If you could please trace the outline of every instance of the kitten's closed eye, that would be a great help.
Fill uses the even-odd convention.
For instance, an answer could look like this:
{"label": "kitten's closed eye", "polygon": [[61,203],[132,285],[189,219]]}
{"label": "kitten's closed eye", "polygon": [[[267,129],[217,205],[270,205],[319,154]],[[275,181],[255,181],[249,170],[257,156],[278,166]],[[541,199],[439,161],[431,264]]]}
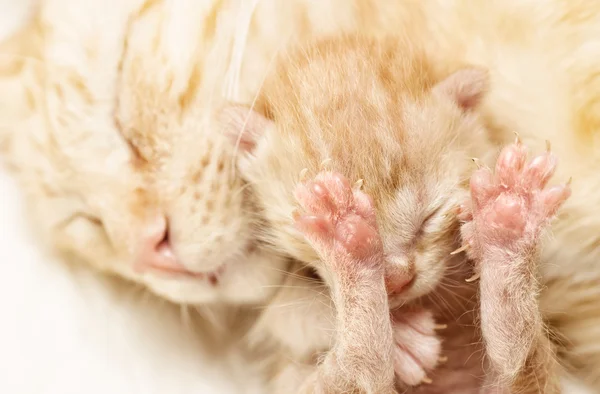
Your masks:
{"label": "kitten's closed eye", "polygon": [[415,235],[416,239],[420,237],[425,233],[427,229],[431,224],[434,218],[437,217],[444,207],[443,203],[435,208],[434,208],[430,210],[426,212],[428,212],[422,221]]}
{"label": "kitten's closed eye", "polygon": [[423,223],[423,227],[430,223],[432,219],[440,213],[443,207],[444,206],[440,206],[430,211],[430,212],[424,219],[422,225]]}

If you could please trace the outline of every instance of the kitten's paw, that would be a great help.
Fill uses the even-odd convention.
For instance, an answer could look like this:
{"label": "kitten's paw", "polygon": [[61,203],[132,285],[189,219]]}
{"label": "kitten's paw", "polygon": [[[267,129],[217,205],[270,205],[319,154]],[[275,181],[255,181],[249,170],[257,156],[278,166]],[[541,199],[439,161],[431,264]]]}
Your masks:
{"label": "kitten's paw", "polygon": [[569,183],[546,188],[547,183],[555,171],[557,163],[556,156],[549,150],[527,162],[527,149],[518,139],[517,142],[504,148],[497,161],[495,173],[485,167],[477,170],[471,178],[471,204],[463,206],[459,218],[468,222],[462,228],[463,240],[466,242],[473,257],[481,256],[485,248],[496,247],[512,251],[522,246],[529,246],[548,223],[571,193]]}
{"label": "kitten's paw", "polygon": [[393,331],[396,347],[394,351],[394,367],[397,381],[399,386],[414,386],[424,383],[431,383],[426,373],[432,370],[444,359],[440,357],[442,345],[441,341],[436,332],[441,326],[436,324],[431,312],[424,310],[417,311],[396,311],[393,317]]}
{"label": "kitten's paw", "polygon": [[321,171],[314,179],[302,182],[296,187],[295,196],[304,213],[295,212],[294,219],[297,227],[326,261],[337,262],[350,260],[380,265],[383,251],[381,241],[376,223],[374,207],[370,197],[361,191],[357,187],[353,188],[345,177],[338,173],[330,171]]}

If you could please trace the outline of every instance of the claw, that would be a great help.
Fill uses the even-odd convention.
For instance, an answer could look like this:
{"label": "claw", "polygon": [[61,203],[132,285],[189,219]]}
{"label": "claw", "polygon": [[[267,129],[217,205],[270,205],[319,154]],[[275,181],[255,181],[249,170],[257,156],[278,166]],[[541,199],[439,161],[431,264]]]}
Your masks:
{"label": "claw", "polygon": [[566,183],[566,186],[570,186],[572,182],[572,176],[571,176]]}
{"label": "claw", "polygon": [[469,247],[468,244],[465,244],[465,245],[457,249],[450,253],[450,255],[455,255],[465,251],[468,250]]}
{"label": "claw", "polygon": [[442,356],[438,358],[438,362],[439,364],[443,364],[447,362],[448,361],[448,357],[446,356]]}
{"label": "claw", "polygon": [[431,384],[432,382],[432,381],[429,377],[425,376],[425,378],[424,376],[421,382],[425,384]]}
{"label": "claw", "polygon": [[472,160],[479,170],[481,168],[481,164],[479,163],[479,159],[477,158],[472,158]]}
{"label": "claw", "polygon": [[321,169],[328,169],[328,168],[332,162],[332,159],[330,158],[326,159],[320,164]]}
{"label": "claw", "polygon": [[358,190],[361,190],[362,188],[364,183],[363,179],[359,179],[359,180],[355,182],[353,187]]}
{"label": "claw", "polygon": [[308,172],[308,168],[305,168],[300,171],[299,178],[300,182],[302,182],[306,181]]}
{"label": "claw", "polygon": [[514,131],[512,132],[514,133],[516,138],[515,139],[515,144],[520,145],[522,142],[521,138],[518,132]]}
{"label": "claw", "polygon": [[549,152],[551,151],[551,144],[549,140],[547,140],[545,141],[546,145],[546,151]]}
{"label": "claw", "polygon": [[434,329],[437,330],[443,330],[448,328],[447,324],[436,324],[435,326],[434,324]]}
{"label": "claw", "polygon": [[479,273],[475,273],[474,275],[469,278],[468,278],[464,280],[468,283],[471,283],[479,279],[480,278],[480,274]]}

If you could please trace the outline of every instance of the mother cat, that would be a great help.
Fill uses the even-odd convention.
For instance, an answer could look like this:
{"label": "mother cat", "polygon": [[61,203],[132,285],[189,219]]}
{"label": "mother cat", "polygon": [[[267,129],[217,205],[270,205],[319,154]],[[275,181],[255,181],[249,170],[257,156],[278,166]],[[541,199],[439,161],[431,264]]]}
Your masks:
{"label": "mother cat", "polygon": [[[497,129],[518,130],[526,138],[548,138],[555,142],[555,150],[562,158],[579,157],[561,169],[575,175],[574,194],[565,210],[569,217],[555,228],[556,239],[544,252],[544,275],[548,289],[541,301],[555,328],[569,340],[567,360],[595,385],[600,385],[600,355],[594,348],[600,313],[595,306],[597,276],[590,275],[598,258],[598,219],[585,217],[599,202],[594,174],[597,115],[594,105],[600,83],[596,78],[598,13],[594,2],[567,3],[562,1],[498,3],[460,2],[450,5],[435,1],[412,2],[366,1],[262,1],[249,19],[242,18],[253,6],[248,2],[222,1],[124,1],[83,3],[64,0],[44,1],[33,25],[9,42],[3,51],[20,56],[2,58],[2,119],[8,122],[1,135],[4,154],[27,189],[35,221],[53,246],[104,269],[143,283],[156,292],[180,303],[218,301],[254,303],[270,298],[267,284],[278,283],[288,263],[255,242],[253,233],[262,221],[251,213],[254,202],[231,169],[231,151],[216,130],[211,108],[218,104],[223,86],[228,99],[251,103],[275,54],[292,39],[302,40],[329,33],[357,30],[374,33],[407,29],[436,31],[440,38],[464,43],[463,61],[477,64],[503,63],[503,69],[537,70],[530,63],[560,64],[567,73],[529,76],[547,91],[521,89],[523,97],[510,97],[502,87],[520,83],[505,75],[492,75],[496,89],[489,102],[495,105]],[[485,45],[500,32],[501,42],[515,57],[496,59]]]}

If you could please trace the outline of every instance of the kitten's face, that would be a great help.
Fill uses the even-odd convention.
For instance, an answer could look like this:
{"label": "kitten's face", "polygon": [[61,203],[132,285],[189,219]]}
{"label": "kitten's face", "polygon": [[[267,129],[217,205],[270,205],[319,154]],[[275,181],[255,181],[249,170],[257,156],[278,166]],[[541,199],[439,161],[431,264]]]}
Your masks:
{"label": "kitten's face", "polygon": [[[428,294],[433,291],[448,270],[458,263],[452,260],[451,252],[460,246],[459,224],[456,218],[458,206],[466,200],[467,194],[465,185],[472,166],[468,155],[460,149],[455,152],[448,151],[440,157],[432,156],[427,166],[415,176],[409,177],[392,192],[382,196],[377,201],[378,224],[386,256],[386,279],[392,305]],[[405,285],[407,271],[412,279]],[[427,144],[423,141],[423,151],[428,151]]]}
{"label": "kitten's face", "polygon": [[[472,157],[480,156],[489,149],[483,128],[471,108],[482,93],[479,87],[487,76],[483,71],[467,69],[442,82],[417,102],[405,97],[400,100],[401,110],[385,105],[371,113],[356,108],[362,97],[356,99],[350,110],[341,108],[342,117],[328,111],[328,117],[322,123],[317,112],[292,121],[293,128],[273,124],[267,127],[252,154],[240,161],[240,168],[252,184],[272,226],[273,243],[280,245],[292,256],[319,267],[318,258],[292,224],[291,212],[299,207],[293,196],[301,171],[306,167],[310,176],[316,175],[322,160],[330,158],[332,168],[347,177],[350,183],[363,178],[365,192],[372,197],[377,211],[378,223],[386,257],[386,279],[393,304],[419,297],[433,291],[452,264],[450,253],[460,245],[459,228],[455,210],[467,195],[468,178],[473,169]],[[360,123],[363,118],[353,117],[353,113],[365,113],[364,118],[377,119],[375,123]],[[406,284],[407,272],[413,280]],[[347,135],[352,128],[361,130]],[[305,115],[311,106],[305,106]]]}

